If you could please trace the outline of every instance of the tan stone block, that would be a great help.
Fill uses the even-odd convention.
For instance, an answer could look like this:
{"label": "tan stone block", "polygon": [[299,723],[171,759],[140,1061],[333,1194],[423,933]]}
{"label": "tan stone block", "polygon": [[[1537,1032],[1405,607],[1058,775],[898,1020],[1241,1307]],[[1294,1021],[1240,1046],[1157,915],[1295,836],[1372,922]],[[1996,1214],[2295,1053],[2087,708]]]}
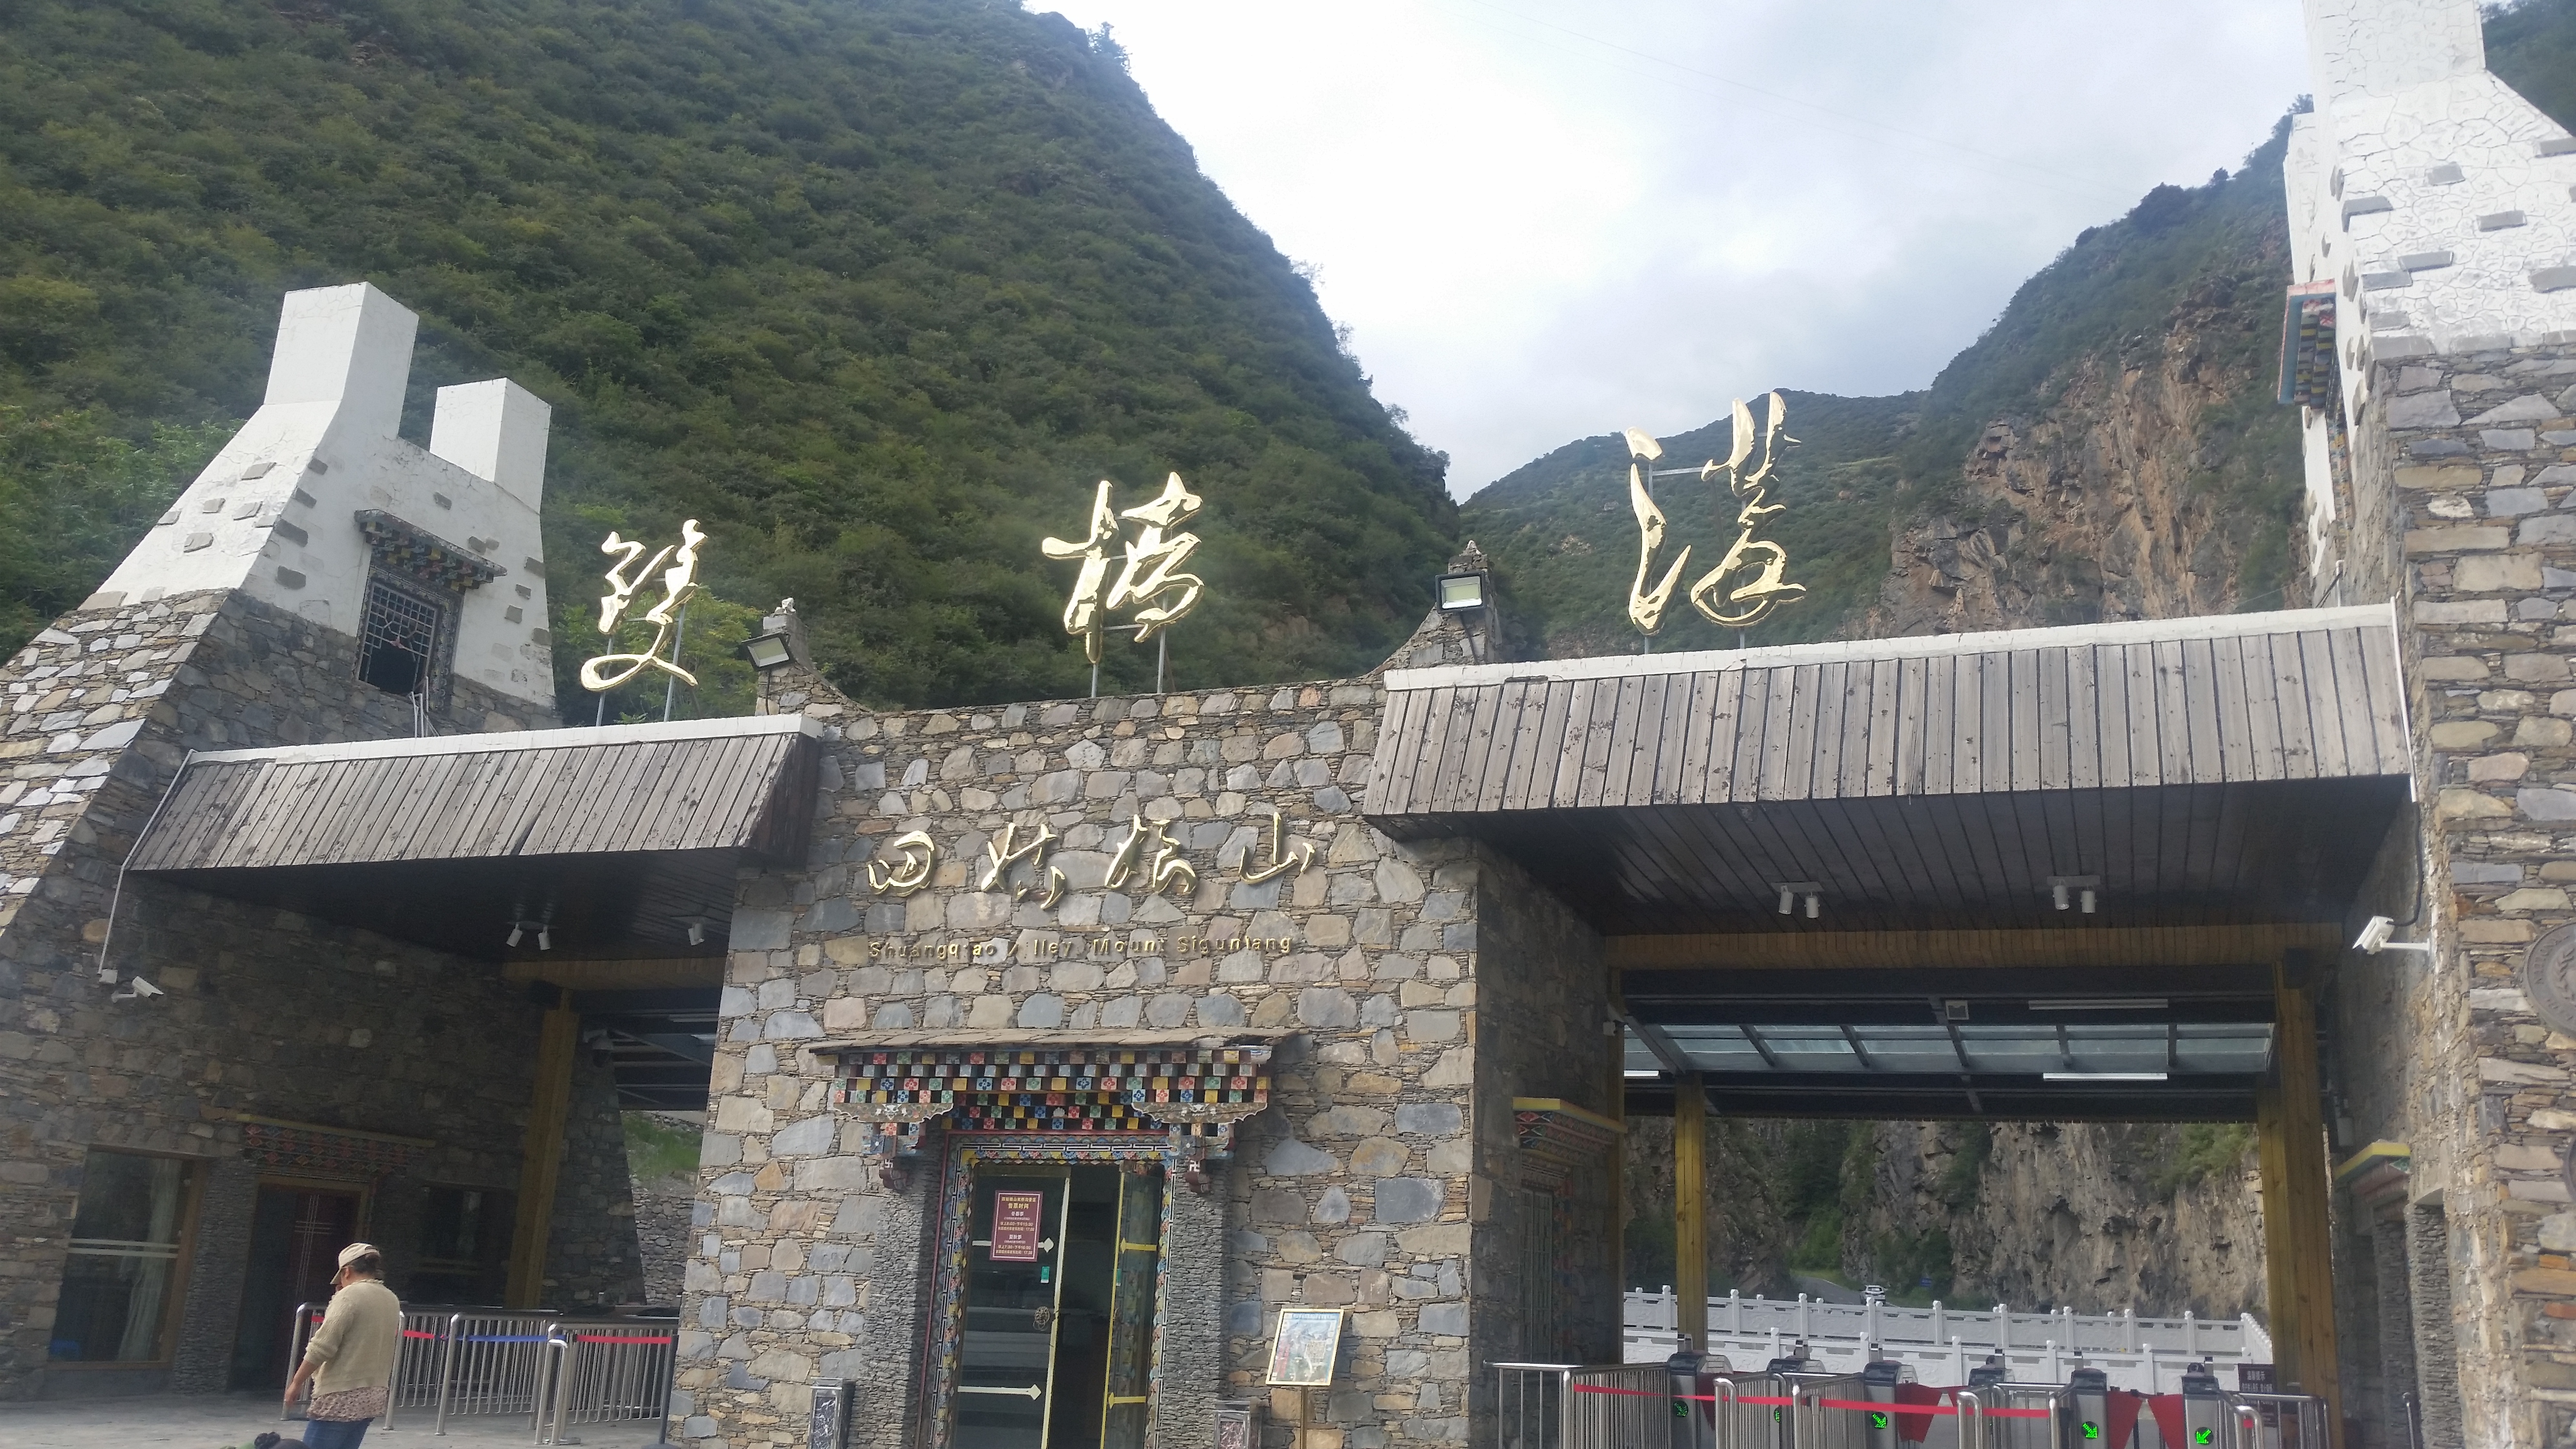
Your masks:
{"label": "tan stone block", "polygon": [[2567,890],[2554,887],[2527,887],[2510,892],[2497,900],[2496,905],[2499,910],[2566,910],[2570,905]]}
{"label": "tan stone block", "polygon": [[2538,706],[2537,696],[2531,692],[2518,690],[2486,690],[2477,695],[2478,706],[2483,712],[2508,714],[2525,712]]}
{"label": "tan stone block", "polygon": [[866,964],[868,941],[865,936],[844,936],[834,938],[823,943],[823,951],[834,963],[844,966],[857,966]]}
{"label": "tan stone block", "polygon": [[837,1032],[860,1030],[866,1026],[868,1020],[865,998],[841,996],[828,999],[823,1004],[822,1023],[826,1031]]}
{"label": "tan stone block", "polygon": [[2498,1146],[2495,1152],[2495,1165],[2501,1170],[2557,1172],[2562,1164],[2559,1155],[2544,1145],[2534,1144],[2508,1143]]}
{"label": "tan stone block", "polygon": [[2430,742],[2438,749],[2453,750],[2477,748],[2491,740],[2499,731],[2498,725],[2482,720],[2448,720],[2433,724],[2429,731]]}
{"label": "tan stone block", "polygon": [[2530,941],[2535,936],[2535,928],[2531,922],[2490,917],[2469,917],[2459,920],[2457,928],[2463,941],[2474,944],[2512,944]]}
{"label": "tan stone block", "polygon": [[2542,879],[2555,882],[2576,882],[2576,861],[2564,860],[2553,860],[2542,864],[2538,869],[2538,873]]}
{"label": "tan stone block", "polygon": [[2517,1292],[2556,1296],[2576,1296],[2576,1270],[2532,1268],[2519,1271],[2512,1275],[2512,1288]]}
{"label": "tan stone block", "polygon": [[2419,662],[2421,678],[2445,682],[2482,681],[2489,677],[2490,668],[2482,659],[2468,655],[2426,657]]}
{"label": "tan stone block", "polygon": [[2509,804],[2473,790],[2447,788],[2440,791],[2437,800],[2437,815],[2444,819],[2460,819],[2508,816],[2512,813]]}
{"label": "tan stone block", "polygon": [[1011,1002],[1008,996],[995,994],[976,997],[970,1009],[968,1024],[971,1028],[982,1029],[1007,1027],[1011,1022]]}
{"label": "tan stone block", "polygon": [[2517,780],[2527,773],[2530,762],[2528,756],[2515,752],[2505,752],[2469,760],[2467,768],[2467,778],[2473,782],[2492,782]]}
{"label": "tan stone block", "polygon": [[2478,487],[2483,482],[2480,469],[2474,466],[2402,466],[2394,469],[2394,481],[2399,488],[2413,490],[2459,491]]}
{"label": "tan stone block", "polygon": [[2520,592],[2537,590],[2541,584],[2541,561],[2535,553],[2510,553],[2493,555],[2466,556],[2457,560],[2454,569],[2454,589],[2466,593]]}
{"label": "tan stone block", "polygon": [[[1388,1309],[1361,1312],[1352,1316],[1353,1331],[1361,1338],[1392,1338],[1401,1333],[1401,1323],[1396,1310]],[[2570,1279],[2576,1279],[2576,1274],[2569,1274]]]}
{"label": "tan stone block", "polygon": [[1407,1165],[1409,1153],[1404,1144],[1391,1139],[1375,1138],[1361,1143],[1352,1153],[1349,1160],[1351,1172],[1362,1176],[1382,1178],[1401,1174]]}
{"label": "tan stone block", "polygon": [[2454,525],[2406,530],[2404,537],[2405,552],[2409,557],[2450,552],[2502,550],[2510,545],[2510,529],[2500,526],[2472,525]]}
{"label": "tan stone block", "polygon": [[2535,651],[2510,654],[2504,660],[2504,671],[2508,678],[2525,683],[2542,684],[2564,683],[2569,677],[2568,659],[2562,655]]}
{"label": "tan stone block", "polygon": [[1397,1234],[1397,1244],[1402,1251],[1416,1257],[1438,1257],[1462,1254],[1468,1251],[1470,1243],[1470,1230],[1466,1224],[1440,1223],[1410,1229]]}
{"label": "tan stone block", "polygon": [[2517,746],[2537,748],[2558,748],[2568,746],[2576,737],[2576,726],[2563,719],[2529,716],[2518,721],[2511,743]]}

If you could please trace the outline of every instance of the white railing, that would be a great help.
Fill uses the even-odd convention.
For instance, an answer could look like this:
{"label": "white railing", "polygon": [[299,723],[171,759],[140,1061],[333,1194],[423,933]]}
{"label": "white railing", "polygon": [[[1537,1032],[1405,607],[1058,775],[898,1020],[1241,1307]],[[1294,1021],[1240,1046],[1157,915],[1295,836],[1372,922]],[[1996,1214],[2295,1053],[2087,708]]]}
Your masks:
{"label": "white railing", "polygon": [[[2000,1304],[1988,1311],[1822,1302],[1803,1294],[1791,1301],[1732,1293],[1709,1299],[1707,1351],[1753,1369],[1804,1341],[1811,1356],[1834,1369],[1854,1369],[1874,1356],[1912,1364],[1924,1383],[1965,1383],[1967,1371],[1991,1355],[2001,1355],[2012,1379],[2056,1383],[2077,1363],[2105,1369],[2114,1386],[2152,1393],[2176,1391],[2184,1365],[2207,1360],[2216,1366],[2272,1361],[2269,1336],[2254,1319],[2142,1318],[2133,1314],[2079,1315],[2066,1308],[2052,1312],[2015,1312]],[[1675,1347],[1675,1299],[1668,1288],[1660,1294],[1637,1290],[1624,1295],[1624,1358],[1630,1362],[1660,1361]]]}

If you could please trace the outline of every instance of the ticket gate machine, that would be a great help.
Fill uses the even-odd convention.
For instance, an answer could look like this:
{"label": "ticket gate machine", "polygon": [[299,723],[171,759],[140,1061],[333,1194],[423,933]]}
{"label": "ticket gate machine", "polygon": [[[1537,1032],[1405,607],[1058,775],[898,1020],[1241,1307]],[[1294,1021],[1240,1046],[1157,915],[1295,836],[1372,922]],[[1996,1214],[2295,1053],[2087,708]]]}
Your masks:
{"label": "ticket gate machine", "polygon": [[1863,1367],[1860,1376],[1862,1391],[1857,1397],[1866,1402],[1889,1406],[1867,1413],[1863,1419],[1863,1443],[1866,1449],[1901,1449],[1900,1425],[1894,1410],[1898,1400],[1898,1386],[1915,1378],[1912,1367],[1890,1360],[1874,1360]]}
{"label": "ticket gate machine", "polygon": [[2228,1399],[2214,1372],[2205,1362],[2187,1367],[2181,1379],[2180,1394],[2183,1406],[2183,1421],[2187,1444],[2180,1446],[2167,1445],[2164,1449],[2218,1449],[2231,1443],[2233,1438]]}
{"label": "ticket gate machine", "polygon": [[2069,1373],[2067,1400],[2061,1412],[2061,1439],[2066,1449],[2127,1449],[2126,1444],[2114,1445],[2107,1442],[2109,1415],[2109,1384],[2107,1372],[2098,1368],[2078,1367]]}

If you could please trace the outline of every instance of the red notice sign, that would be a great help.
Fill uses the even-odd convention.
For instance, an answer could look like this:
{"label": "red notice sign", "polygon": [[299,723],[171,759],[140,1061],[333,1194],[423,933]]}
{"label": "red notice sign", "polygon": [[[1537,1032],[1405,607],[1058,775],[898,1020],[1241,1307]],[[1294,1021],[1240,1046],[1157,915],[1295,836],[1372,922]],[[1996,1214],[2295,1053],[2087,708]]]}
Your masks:
{"label": "red notice sign", "polygon": [[997,1191],[995,1195],[990,1257],[995,1262],[1034,1262],[1038,1261],[1043,1210],[1043,1193],[1035,1191]]}

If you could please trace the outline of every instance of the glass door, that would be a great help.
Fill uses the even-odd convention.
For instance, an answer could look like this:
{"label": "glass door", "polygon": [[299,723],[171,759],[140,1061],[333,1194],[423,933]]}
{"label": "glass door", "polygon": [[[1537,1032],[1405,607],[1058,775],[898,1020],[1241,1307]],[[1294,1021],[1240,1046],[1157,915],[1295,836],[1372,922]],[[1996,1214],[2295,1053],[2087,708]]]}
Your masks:
{"label": "glass door", "polygon": [[977,1172],[972,1188],[965,1312],[952,1449],[1143,1449],[1147,1432],[1163,1183],[1158,1165],[1087,1164],[1053,1169],[1015,1166]]}
{"label": "glass door", "polygon": [[972,1188],[967,1272],[953,1449],[1045,1449],[1069,1197],[1069,1169],[1014,1166],[976,1173]]}

